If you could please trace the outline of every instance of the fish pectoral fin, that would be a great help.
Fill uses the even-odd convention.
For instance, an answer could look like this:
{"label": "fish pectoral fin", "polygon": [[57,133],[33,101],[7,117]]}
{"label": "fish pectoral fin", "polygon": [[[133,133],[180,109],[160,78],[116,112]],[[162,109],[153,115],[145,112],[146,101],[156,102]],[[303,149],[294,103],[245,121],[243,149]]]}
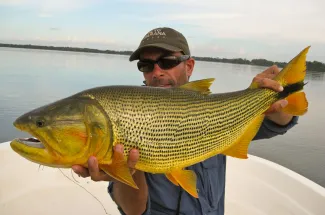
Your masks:
{"label": "fish pectoral fin", "polygon": [[305,114],[307,112],[308,106],[308,102],[307,100],[304,92],[298,92],[288,96],[286,99],[288,102],[287,106],[282,109],[283,112],[297,116],[301,116]]}
{"label": "fish pectoral fin", "polygon": [[180,86],[179,88],[186,89],[188,90],[200,92],[202,94],[209,94],[211,93],[210,89],[209,89],[212,83],[215,79],[214,78],[210,78],[208,79],[204,79],[200,80],[192,81]]}
{"label": "fish pectoral fin", "polygon": [[246,159],[248,158],[247,153],[248,155],[248,147],[250,143],[257,133],[263,121],[264,117],[264,115],[259,115],[261,116],[256,117],[248,126],[247,128],[242,135],[233,145],[233,146],[225,150],[222,154],[238,158]]}
{"label": "fish pectoral fin", "polygon": [[180,170],[175,170],[167,174],[166,175],[169,180],[174,184],[178,184],[186,191],[191,195],[196,198],[198,198],[198,192],[197,194],[196,184],[197,178],[195,172],[194,172],[191,170],[184,170],[178,169]]}
{"label": "fish pectoral fin", "polygon": [[137,185],[134,181],[129,168],[126,161],[125,162],[124,157],[122,153],[114,152],[112,160],[112,163],[109,165],[99,165],[99,168],[109,175],[110,176],[117,180],[126,184],[136,189],[139,189]]}

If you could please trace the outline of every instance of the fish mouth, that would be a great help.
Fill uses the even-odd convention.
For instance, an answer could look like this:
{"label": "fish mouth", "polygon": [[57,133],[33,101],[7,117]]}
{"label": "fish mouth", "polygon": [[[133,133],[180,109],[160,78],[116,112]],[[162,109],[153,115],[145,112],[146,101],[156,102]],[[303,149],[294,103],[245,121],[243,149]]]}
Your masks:
{"label": "fish mouth", "polygon": [[31,138],[16,138],[15,141],[19,143],[23,144],[29,147],[43,149],[45,149],[45,147],[43,143],[38,139],[34,137],[29,137]]}

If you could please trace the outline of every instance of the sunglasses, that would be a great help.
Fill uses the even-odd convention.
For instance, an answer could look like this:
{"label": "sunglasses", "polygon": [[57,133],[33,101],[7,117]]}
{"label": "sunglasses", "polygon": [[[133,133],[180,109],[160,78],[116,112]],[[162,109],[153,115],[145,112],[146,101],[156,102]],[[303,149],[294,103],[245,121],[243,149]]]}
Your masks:
{"label": "sunglasses", "polygon": [[191,57],[188,55],[183,55],[179,56],[168,56],[162,57],[156,60],[147,59],[145,60],[139,60],[137,64],[138,70],[145,73],[153,71],[155,63],[156,65],[157,63],[159,67],[164,70],[167,70],[177,66],[178,65],[182,62],[187,60]]}

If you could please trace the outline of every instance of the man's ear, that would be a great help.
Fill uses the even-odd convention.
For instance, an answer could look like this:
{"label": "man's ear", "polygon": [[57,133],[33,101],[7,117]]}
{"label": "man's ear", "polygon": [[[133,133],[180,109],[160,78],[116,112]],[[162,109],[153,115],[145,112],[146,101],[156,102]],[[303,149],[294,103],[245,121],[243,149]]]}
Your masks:
{"label": "man's ear", "polygon": [[192,58],[188,59],[185,63],[186,63],[186,73],[189,78],[192,74],[194,68],[195,62],[196,61]]}

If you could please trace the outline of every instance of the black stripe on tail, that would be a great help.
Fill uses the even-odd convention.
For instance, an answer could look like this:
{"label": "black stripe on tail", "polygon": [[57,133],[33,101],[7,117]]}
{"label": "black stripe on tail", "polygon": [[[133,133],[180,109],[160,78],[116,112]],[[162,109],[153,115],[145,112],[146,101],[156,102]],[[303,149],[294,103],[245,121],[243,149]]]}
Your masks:
{"label": "black stripe on tail", "polygon": [[282,99],[288,97],[289,95],[299,91],[303,89],[304,85],[308,84],[307,83],[299,82],[297,83],[296,83],[285,86],[283,91],[279,93],[277,97],[280,99]]}

